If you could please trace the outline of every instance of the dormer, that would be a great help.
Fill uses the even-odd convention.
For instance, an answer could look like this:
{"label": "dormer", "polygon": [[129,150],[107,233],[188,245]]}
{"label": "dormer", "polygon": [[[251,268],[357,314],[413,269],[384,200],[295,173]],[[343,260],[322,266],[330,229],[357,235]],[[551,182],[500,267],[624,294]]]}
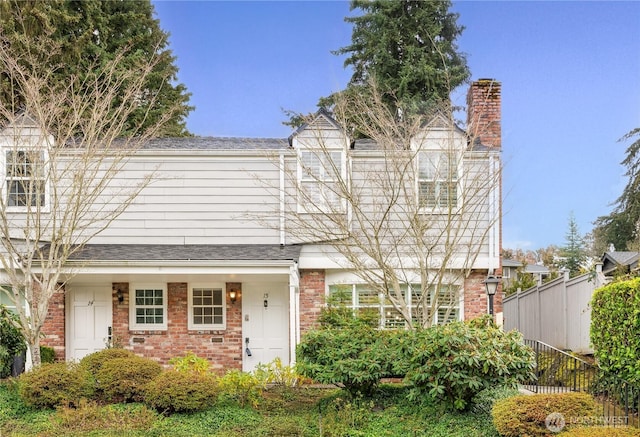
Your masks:
{"label": "dormer", "polygon": [[329,149],[340,149],[347,150],[350,143],[349,137],[336,120],[331,115],[327,110],[321,108],[305,123],[293,132],[288,138],[290,147],[294,149],[301,149],[308,148],[315,149],[319,147],[323,147]]}

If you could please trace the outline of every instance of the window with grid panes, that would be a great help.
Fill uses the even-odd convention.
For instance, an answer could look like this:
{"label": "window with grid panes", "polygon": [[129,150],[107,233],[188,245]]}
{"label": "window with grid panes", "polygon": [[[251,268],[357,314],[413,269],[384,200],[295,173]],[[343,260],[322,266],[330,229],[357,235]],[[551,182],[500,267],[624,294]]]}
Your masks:
{"label": "window with grid panes", "polygon": [[301,205],[311,201],[312,205],[321,210],[330,211],[340,207],[342,202],[339,193],[339,179],[343,171],[342,164],[342,152],[338,151],[325,153],[321,151],[312,152],[303,150],[300,154],[300,185],[305,194],[300,200]]}
{"label": "window with grid panes", "polygon": [[419,153],[418,162],[418,193],[420,206],[426,208],[443,208],[456,207],[458,202],[458,172],[456,159],[448,153],[440,151],[424,151]]}
{"label": "window with grid panes", "polygon": [[46,205],[46,194],[45,190],[46,186],[44,169],[45,157],[43,151],[15,150],[11,150],[5,152],[5,177],[6,203],[8,207],[39,207],[44,208]]}
{"label": "window with grid panes", "polygon": [[225,295],[222,288],[194,286],[190,290],[190,295],[189,304],[190,306],[189,329],[224,329],[225,325]]}
{"label": "window with grid panes", "polygon": [[167,306],[166,297],[166,289],[163,287],[133,286],[133,301],[131,319],[131,329],[141,329],[145,330],[150,329],[166,329],[166,310]]}

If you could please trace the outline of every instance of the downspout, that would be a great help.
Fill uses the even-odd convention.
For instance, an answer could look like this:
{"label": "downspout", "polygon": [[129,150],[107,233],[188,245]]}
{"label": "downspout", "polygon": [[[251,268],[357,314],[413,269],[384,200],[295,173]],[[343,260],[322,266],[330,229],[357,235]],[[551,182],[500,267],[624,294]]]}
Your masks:
{"label": "downspout", "polygon": [[290,266],[289,291],[290,313],[289,321],[290,331],[289,335],[290,341],[289,343],[290,347],[290,365],[294,365],[296,361],[296,347],[300,341],[300,328],[299,305],[299,282],[300,280],[298,270],[298,263],[294,262],[292,266]]}
{"label": "downspout", "polygon": [[283,246],[286,244],[285,225],[285,161],[284,153],[282,151],[279,156],[279,165],[280,169],[279,176],[279,207],[280,211],[279,215],[280,245]]}

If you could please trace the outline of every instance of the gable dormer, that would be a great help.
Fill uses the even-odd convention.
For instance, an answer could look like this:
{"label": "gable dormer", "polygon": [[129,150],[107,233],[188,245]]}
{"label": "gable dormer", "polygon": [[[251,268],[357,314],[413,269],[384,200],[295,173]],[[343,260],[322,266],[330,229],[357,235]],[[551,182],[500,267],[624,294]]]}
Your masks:
{"label": "gable dormer", "polygon": [[315,149],[319,147],[329,149],[340,149],[345,150],[349,147],[350,141],[348,136],[339,124],[326,109],[321,108],[306,122],[296,129],[288,138],[289,144],[293,149]]}

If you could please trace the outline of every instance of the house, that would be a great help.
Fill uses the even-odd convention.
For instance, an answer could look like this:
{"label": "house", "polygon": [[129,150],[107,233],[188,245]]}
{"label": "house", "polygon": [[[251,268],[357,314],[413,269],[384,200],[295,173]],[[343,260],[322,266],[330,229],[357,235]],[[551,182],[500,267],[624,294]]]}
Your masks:
{"label": "house", "polygon": [[[295,362],[295,348],[305,331],[313,327],[329,293],[339,287],[348,291],[352,308],[378,314],[381,327],[404,326],[391,302],[368,288],[327,236],[295,233],[299,229],[287,213],[302,213],[297,216],[316,221],[323,207],[342,205],[345,217],[353,218],[351,207],[318,182],[334,181],[329,167],[356,185],[366,169],[377,169],[380,182],[389,175],[378,168],[385,161],[380,148],[370,140],[353,141],[326,112],[319,112],[314,120],[286,138],[168,138],[151,140],[128,161],[116,182],[125,183],[154,168],[154,181],[144,188],[127,209],[100,232],[63,267],[73,273],[51,301],[42,343],[53,347],[58,359],[75,360],[109,345],[119,345],[164,364],[188,350],[211,361],[215,367],[250,370],[279,356],[285,364]],[[420,214],[442,225],[447,214],[466,226],[451,244],[456,252],[445,258],[442,247],[431,248],[433,256],[424,264],[425,259],[410,259],[389,248],[398,271],[407,279],[401,291],[410,303],[422,293],[418,269],[440,269],[446,283],[434,291],[456,289],[455,297],[431,316],[438,322],[471,318],[487,312],[488,302],[483,282],[489,274],[499,274],[501,246],[501,184],[489,184],[490,180],[500,181],[500,84],[489,78],[472,83],[468,97],[468,131],[440,122],[419,140],[427,143],[414,179],[402,180],[420,202]],[[28,117],[16,120],[0,134],[0,146],[15,148],[16,130],[35,138],[44,135]],[[8,178],[6,200],[24,204],[24,193],[14,192]],[[321,139],[330,150],[324,162],[315,152]],[[441,149],[444,139],[458,160],[453,162]],[[496,313],[502,310],[500,295],[495,300]],[[305,186],[310,194],[303,199],[299,191]],[[444,164],[448,170],[441,174],[437,164]],[[118,202],[103,198],[95,202]],[[418,311],[414,304],[407,311]]]}
{"label": "house", "polygon": [[505,290],[511,287],[511,285],[518,280],[518,275],[521,273],[531,274],[534,279],[536,284],[541,285],[546,278],[550,276],[550,271],[548,267],[536,264],[527,264],[520,261],[508,259],[502,259],[502,286]]}
{"label": "house", "polygon": [[638,262],[640,258],[640,252],[632,251],[617,251],[612,247],[610,251],[604,253],[601,260],[602,262],[602,271],[605,276],[614,276],[617,274],[627,274],[638,269]]}

